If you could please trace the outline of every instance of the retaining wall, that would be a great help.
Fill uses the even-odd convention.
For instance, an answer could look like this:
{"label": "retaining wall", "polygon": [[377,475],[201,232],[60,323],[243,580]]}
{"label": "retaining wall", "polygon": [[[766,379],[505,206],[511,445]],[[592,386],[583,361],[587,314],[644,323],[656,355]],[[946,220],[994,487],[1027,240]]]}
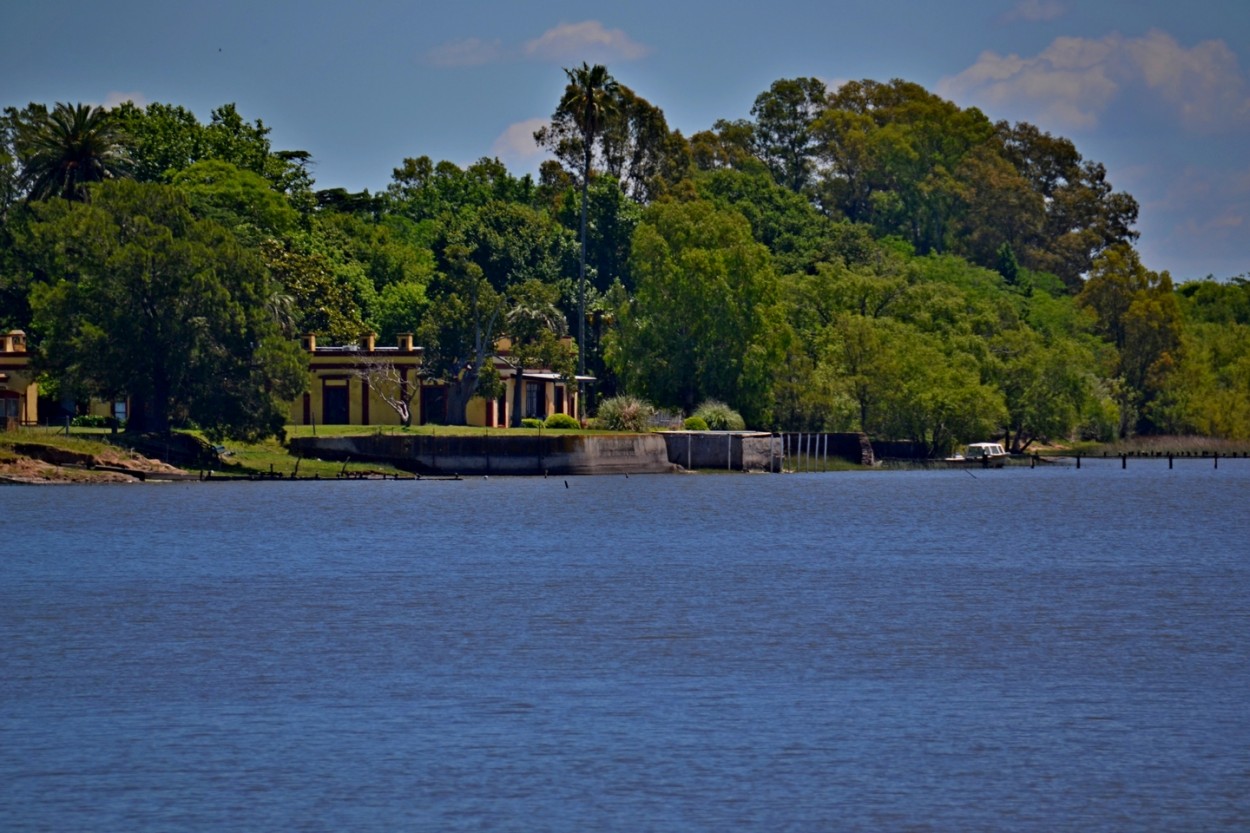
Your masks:
{"label": "retaining wall", "polygon": [[427,474],[494,475],[577,475],[673,472],[676,466],[669,462],[667,448],[663,436],[656,434],[582,436],[574,434],[509,436],[401,435],[379,433],[366,436],[293,439],[290,444],[293,452],[301,456],[321,459],[384,462],[404,470]]}
{"label": "retaining wall", "polygon": [[673,431],[662,434],[667,445],[668,458],[670,462],[687,469],[700,469],[746,471],[781,471],[781,447],[776,437],[769,433],[749,432],[719,432]]}

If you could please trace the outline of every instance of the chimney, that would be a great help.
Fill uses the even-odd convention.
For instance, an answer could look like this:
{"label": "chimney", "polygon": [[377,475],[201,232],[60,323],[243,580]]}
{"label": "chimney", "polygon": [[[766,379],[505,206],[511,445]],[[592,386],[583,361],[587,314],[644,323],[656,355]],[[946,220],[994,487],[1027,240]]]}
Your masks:
{"label": "chimney", "polygon": [[301,347],[305,352],[316,352],[316,335],[312,333],[308,333],[301,336]]}
{"label": "chimney", "polygon": [[376,333],[370,332],[361,337],[360,344],[360,349],[365,352],[373,352],[375,348]]}
{"label": "chimney", "polygon": [[414,349],[413,342],[414,337],[412,333],[398,333],[398,351],[412,353]]}

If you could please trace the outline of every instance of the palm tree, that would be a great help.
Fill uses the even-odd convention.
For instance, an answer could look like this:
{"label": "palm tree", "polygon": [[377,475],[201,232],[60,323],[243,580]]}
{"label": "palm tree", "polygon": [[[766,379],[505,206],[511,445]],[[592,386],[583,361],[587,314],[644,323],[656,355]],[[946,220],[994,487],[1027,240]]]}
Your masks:
{"label": "palm tree", "polygon": [[608,120],[617,108],[620,92],[619,86],[603,65],[588,66],[584,61],[580,68],[564,69],[569,82],[559,104],[558,111],[569,116],[580,134],[583,160],[581,184],[580,241],[578,307],[578,374],[585,375],[585,295],[587,236],[588,187],[595,138],[602,132]]}
{"label": "palm tree", "polygon": [[120,125],[105,108],[79,104],[57,103],[53,111],[34,114],[18,127],[17,146],[22,165],[21,179],[28,191],[28,199],[39,200],[57,196],[72,200],[86,201],[86,184],[125,175],[129,170],[130,162]]}

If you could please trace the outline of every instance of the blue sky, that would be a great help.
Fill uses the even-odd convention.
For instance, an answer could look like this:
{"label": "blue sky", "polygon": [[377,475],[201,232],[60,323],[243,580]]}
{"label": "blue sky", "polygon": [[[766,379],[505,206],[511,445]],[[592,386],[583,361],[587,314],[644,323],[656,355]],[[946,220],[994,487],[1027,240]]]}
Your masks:
{"label": "blue sky", "polygon": [[6,8],[0,28],[0,106],[54,101],[172,103],[189,107],[204,121],[215,106],[234,101],[244,116],[270,125],[275,148],[310,150],[318,187],[381,190],[404,157],[424,155],[465,165],[482,156],[500,156],[515,173],[536,170],[539,158],[529,136],[554,107],[565,81],[561,68],[585,61],[606,63],[613,75],[664,111],[671,125],[689,135],[721,119],[747,118],[754,98],[778,78],[811,75],[827,81],[905,78],[966,106],[978,106],[993,119],[1026,120],[1074,140],[1085,157],[1106,164],[1111,182],[1141,202],[1139,250],[1150,269],[1168,269],[1177,280],[1250,273],[1250,32],[1250,4],[1242,0],[1137,0],[956,0],[926,4],[888,0],[779,0],[757,4],[639,0],[631,3],[549,2],[508,3],[467,0],[440,3],[229,0],[186,2],[16,0]]}

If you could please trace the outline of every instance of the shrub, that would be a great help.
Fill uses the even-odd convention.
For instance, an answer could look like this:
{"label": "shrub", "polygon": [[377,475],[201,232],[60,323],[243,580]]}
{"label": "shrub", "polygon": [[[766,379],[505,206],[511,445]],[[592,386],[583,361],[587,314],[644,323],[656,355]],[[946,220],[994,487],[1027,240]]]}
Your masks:
{"label": "shrub", "polygon": [[539,429],[543,428],[543,421],[536,418],[523,418],[519,427],[533,429]]}
{"label": "shrub", "polygon": [[651,418],[656,410],[648,403],[634,397],[626,396],[618,396],[603,401],[600,405],[597,414],[599,425],[606,430],[644,432],[648,430]]}
{"label": "shrub", "polygon": [[80,415],[73,417],[71,424],[73,427],[96,428],[110,428],[117,424],[116,420],[112,416],[92,415]]}
{"label": "shrub", "polygon": [[696,416],[687,417],[683,422],[683,429],[691,431],[706,431],[710,430],[708,424],[702,417]]}
{"label": "shrub", "polygon": [[737,431],[744,430],[746,424],[740,414],[724,403],[714,400],[707,400],[696,410],[693,416],[703,419],[709,430],[728,430]]}
{"label": "shrub", "polygon": [[547,417],[545,421],[545,427],[549,429],[572,430],[576,430],[580,428],[578,421],[568,414],[556,413]]}

